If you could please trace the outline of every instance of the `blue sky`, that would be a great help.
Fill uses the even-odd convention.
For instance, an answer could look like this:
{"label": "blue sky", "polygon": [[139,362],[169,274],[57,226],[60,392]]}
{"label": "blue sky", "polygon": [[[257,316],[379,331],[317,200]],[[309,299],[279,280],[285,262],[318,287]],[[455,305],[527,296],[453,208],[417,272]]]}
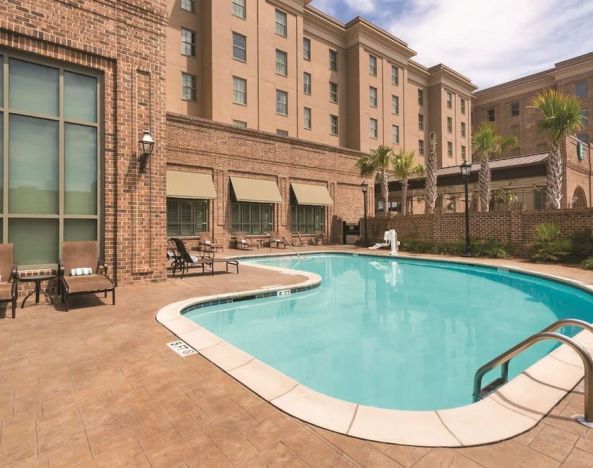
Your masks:
{"label": "blue sky", "polygon": [[418,54],[415,59],[428,67],[441,62],[466,75],[477,85],[483,88],[552,67],[555,62],[593,51],[593,0],[367,0],[313,0],[312,5],[345,22],[356,16],[365,17],[408,43]]}

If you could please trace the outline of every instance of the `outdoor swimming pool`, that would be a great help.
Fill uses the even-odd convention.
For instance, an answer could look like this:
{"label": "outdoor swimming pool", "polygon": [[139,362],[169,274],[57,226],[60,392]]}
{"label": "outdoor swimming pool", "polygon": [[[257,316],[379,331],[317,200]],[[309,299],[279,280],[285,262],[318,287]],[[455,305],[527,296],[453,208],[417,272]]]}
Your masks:
{"label": "outdoor swimming pool", "polygon": [[[339,399],[375,407],[408,410],[422,410],[452,408],[472,403],[473,374],[481,365],[523,339],[560,318],[593,319],[593,295],[573,287],[538,277],[491,268],[431,261],[343,254],[314,254],[299,258],[292,256],[247,259],[242,262],[296,269],[320,274],[322,282],[318,288],[285,296],[269,297],[185,310],[184,315],[216,335],[297,381],[317,391]],[[554,346],[543,342],[512,361],[509,375],[515,376],[548,353]]]}

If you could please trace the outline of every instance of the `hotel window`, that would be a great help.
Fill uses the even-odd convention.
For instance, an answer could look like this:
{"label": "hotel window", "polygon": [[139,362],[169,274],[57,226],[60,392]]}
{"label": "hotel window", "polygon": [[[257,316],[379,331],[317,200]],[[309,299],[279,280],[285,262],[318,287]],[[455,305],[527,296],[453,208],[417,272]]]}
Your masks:
{"label": "hotel window", "polygon": [[246,0],[232,0],[232,13],[233,15],[242,19],[246,19]]}
{"label": "hotel window", "polygon": [[335,82],[330,82],[329,85],[329,96],[330,102],[334,103],[338,103],[338,84],[334,83]]}
{"label": "hotel window", "polygon": [[373,87],[369,87],[369,105],[374,108],[376,108],[378,104],[377,89],[378,88]]}
{"label": "hotel window", "polygon": [[422,89],[418,89],[418,104],[419,106],[423,106],[424,104],[424,92]]}
{"label": "hotel window", "polygon": [[0,55],[0,83],[8,93],[0,92],[0,165],[10,169],[0,173],[0,240],[14,244],[14,263],[23,266],[55,266],[59,258],[60,246],[63,241],[78,240],[100,241],[100,195],[101,191],[100,160],[101,123],[100,118],[100,80],[90,72],[76,71],[57,65],[40,64],[14,57]]}
{"label": "hotel window", "polygon": [[336,136],[338,135],[339,129],[339,120],[338,116],[332,115],[330,115],[330,134]]}
{"label": "hotel window", "polygon": [[575,90],[576,97],[580,98],[584,98],[587,97],[588,92],[587,87],[587,81],[584,81],[576,83]]}
{"label": "hotel window", "polygon": [[310,73],[304,72],[303,76],[304,90],[304,94],[309,95],[311,95],[312,91],[312,77]]}
{"label": "hotel window", "polygon": [[247,129],[247,122],[238,120],[233,120],[233,123],[234,127],[239,128]]}
{"label": "hotel window", "polygon": [[287,37],[287,14],[280,10],[276,9],[275,14],[275,26],[276,34],[283,37]]}
{"label": "hotel window", "polygon": [[392,125],[392,143],[395,144],[399,144],[399,137],[400,139],[399,132],[399,126],[397,125]]}
{"label": "hotel window", "polygon": [[280,115],[284,115],[284,116],[288,115],[288,93],[280,90],[276,90],[276,113]]}
{"label": "hotel window", "polygon": [[370,131],[370,138],[375,139],[379,138],[378,137],[378,123],[377,119],[373,118],[370,118],[369,125],[370,123],[369,133]]}
{"label": "hotel window", "polygon": [[375,56],[371,55],[369,55],[369,74],[372,76],[377,76],[377,59]]}
{"label": "hotel window", "polygon": [[181,27],[181,54],[185,56],[195,56],[195,32]]}
{"label": "hotel window", "polygon": [[209,230],[208,221],[208,207],[209,203],[208,200],[192,199],[167,198],[167,236],[192,236]]}
{"label": "hotel window", "polygon": [[182,99],[186,101],[196,101],[196,77],[193,75],[185,73],[182,73]]}
{"label": "hotel window", "polygon": [[425,145],[424,140],[420,139],[418,142],[418,152],[420,156],[424,156],[425,152]]}
{"label": "hotel window", "polygon": [[291,229],[293,233],[308,234],[312,234],[325,231],[325,207],[323,206],[302,205],[296,204],[296,200],[291,200]]}
{"label": "hotel window", "polygon": [[273,231],[274,221],[274,205],[265,203],[238,202],[234,201],[231,204],[231,228],[232,232],[245,232],[246,234],[257,235],[268,233]]}
{"label": "hotel window", "polygon": [[582,109],[581,112],[581,124],[584,125],[588,125],[589,121],[588,114],[588,110],[586,109]]}
{"label": "hotel window", "polygon": [[420,130],[424,130],[424,115],[422,114],[418,114],[418,129]]}
{"label": "hotel window", "polygon": [[335,71],[339,70],[338,69],[338,55],[336,50],[330,49],[329,52],[329,66],[330,70]]}
{"label": "hotel window", "polygon": [[392,114],[397,115],[399,115],[399,97],[395,95],[392,95]]}
{"label": "hotel window", "polygon": [[394,86],[398,86],[399,84],[399,69],[397,66],[393,65],[392,64],[391,71],[391,77],[392,85]]}
{"label": "hotel window", "polygon": [[303,56],[304,60],[309,61],[311,60],[311,40],[308,38],[303,38]]}
{"label": "hotel window", "polygon": [[241,105],[247,105],[247,80],[237,77],[233,77],[233,103]]}
{"label": "hotel window", "polygon": [[180,5],[183,10],[193,13],[194,11],[194,0],[181,0]]}
{"label": "hotel window", "polygon": [[288,66],[288,62],[287,53],[283,51],[277,49],[276,52],[276,73],[283,76],[287,76]]}
{"label": "hotel window", "polygon": [[233,58],[240,61],[245,62],[246,60],[246,40],[247,40],[246,36],[234,32],[232,33],[233,45]]}
{"label": "hotel window", "polygon": [[312,126],[312,112],[311,108],[305,107],[304,110],[304,128],[307,130],[311,130]]}
{"label": "hotel window", "polygon": [[461,156],[463,161],[465,161],[467,160],[466,155],[466,146],[462,145],[461,148]]}
{"label": "hotel window", "polygon": [[520,105],[519,101],[515,101],[511,103],[511,116],[519,116],[520,114]]}
{"label": "hotel window", "polygon": [[452,133],[453,129],[453,121],[451,117],[447,117],[447,129],[448,133]]}
{"label": "hotel window", "polygon": [[461,122],[461,135],[464,139],[466,136],[466,124],[465,122]]}
{"label": "hotel window", "polygon": [[448,143],[447,141],[447,153],[449,157],[453,157],[453,143],[449,141]]}
{"label": "hotel window", "polygon": [[450,109],[452,109],[453,103],[453,96],[451,92],[447,92],[446,97],[447,108]]}
{"label": "hotel window", "polygon": [[487,120],[491,122],[494,122],[495,120],[495,109],[488,109],[487,112]]}
{"label": "hotel window", "polygon": [[289,132],[285,130],[279,129],[277,129],[276,134],[279,136],[283,137],[287,137],[289,136]]}
{"label": "hotel window", "polygon": [[466,100],[462,98],[460,101],[460,103],[461,113],[465,115],[466,111]]}

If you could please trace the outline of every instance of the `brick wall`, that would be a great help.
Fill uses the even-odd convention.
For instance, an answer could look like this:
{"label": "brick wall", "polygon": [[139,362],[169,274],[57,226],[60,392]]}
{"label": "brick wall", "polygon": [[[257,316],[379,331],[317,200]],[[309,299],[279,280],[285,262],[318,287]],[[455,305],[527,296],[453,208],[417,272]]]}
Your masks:
{"label": "brick wall", "polygon": [[[326,234],[331,242],[339,242],[341,238],[341,221],[357,222],[363,213],[363,196],[360,187],[362,181],[355,163],[362,154],[355,151],[298,140],[252,130],[241,129],[207,120],[175,114],[167,114],[167,165],[170,170],[208,173],[212,175],[217,195],[216,199],[210,202],[210,229],[215,241],[229,245],[232,236],[230,222],[230,204],[231,190],[229,177],[233,176],[276,181],[284,201],[275,207],[275,229],[291,238],[290,214],[291,182],[326,185],[335,205],[326,207]],[[372,193],[372,181],[368,180],[370,187],[369,207],[373,206]]]}
{"label": "brick wall", "polygon": [[[101,208],[103,254],[119,285],[147,281],[157,281],[165,278],[164,248],[166,227],[165,204],[165,122],[164,101],[166,0],[130,0],[126,1],[102,0],[70,1],[54,0],[21,0],[17,1],[0,1],[0,47],[47,61],[77,65],[101,74],[103,93],[102,114],[103,136],[103,168],[104,192]],[[138,163],[138,141],[145,128],[149,128],[156,142],[155,150],[145,174],[140,174]]]}
{"label": "brick wall", "polygon": [[[470,213],[470,231],[472,239],[496,239],[505,243],[510,243],[515,246],[517,255],[522,256],[527,255],[530,243],[533,239],[534,230],[537,225],[544,223],[553,223],[559,227],[562,235],[568,237],[578,232],[588,229],[593,229],[593,208],[581,209],[495,212],[483,213]],[[414,239],[434,242],[436,243],[462,241],[465,237],[465,213],[439,213],[431,215],[420,215],[398,216],[387,218],[373,218],[369,220],[369,235],[371,240],[382,239],[384,231],[388,229],[396,229],[399,240]]]}

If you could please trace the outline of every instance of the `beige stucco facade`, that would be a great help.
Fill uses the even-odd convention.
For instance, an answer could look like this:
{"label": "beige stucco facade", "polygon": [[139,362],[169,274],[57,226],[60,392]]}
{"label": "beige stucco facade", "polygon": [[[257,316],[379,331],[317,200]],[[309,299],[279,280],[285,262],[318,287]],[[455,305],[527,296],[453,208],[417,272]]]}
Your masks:
{"label": "beige stucco facade", "polygon": [[[252,129],[275,133],[280,131],[292,137],[366,152],[382,144],[415,151],[421,164],[420,141],[424,141],[424,153],[428,151],[429,131],[436,131],[439,135],[438,153],[441,164],[447,166],[462,162],[462,146],[469,157],[471,128],[471,97],[475,87],[470,80],[443,65],[428,68],[411,59],[417,54],[404,42],[360,17],[344,24],[310,6],[308,0],[245,0],[245,18],[233,15],[232,0],[208,0],[194,1],[194,12],[187,12],[181,8],[181,0],[169,0],[169,21],[167,39],[167,110],[230,124],[240,122]],[[196,32],[196,53],[193,58],[181,55],[181,27]],[[196,100],[182,100],[181,73],[189,73],[197,79]],[[233,76],[247,81],[247,105],[233,103]],[[233,32],[246,37],[246,60],[233,59]],[[288,93],[288,115],[276,113],[276,90]],[[276,68],[276,50],[287,53],[287,74],[278,74]],[[276,34],[276,10],[286,13],[286,36]],[[333,71],[330,66],[330,50],[337,53],[337,67]],[[330,83],[337,85],[337,103],[330,98]],[[305,72],[311,76],[310,94],[304,90]],[[332,132],[331,116],[339,118],[337,135]],[[304,43],[310,40],[310,58],[305,58]],[[310,109],[310,129],[305,123],[305,109]],[[376,59],[376,74],[370,68],[371,56]],[[392,104],[395,95],[400,102],[396,113]],[[392,78],[393,67],[397,67],[398,79],[396,83]],[[452,107],[447,107],[447,92],[452,94]],[[424,93],[423,105],[419,104],[418,89]],[[394,138],[395,126],[399,127],[399,142]],[[424,118],[423,130],[419,125],[419,114]],[[465,103],[465,114],[460,111],[462,99]],[[376,106],[369,94],[376,92]],[[462,122],[466,128],[464,138],[461,134]],[[447,117],[452,119],[449,133]],[[376,121],[376,136],[371,130]],[[448,150],[449,141],[452,146],[451,156]]]}

